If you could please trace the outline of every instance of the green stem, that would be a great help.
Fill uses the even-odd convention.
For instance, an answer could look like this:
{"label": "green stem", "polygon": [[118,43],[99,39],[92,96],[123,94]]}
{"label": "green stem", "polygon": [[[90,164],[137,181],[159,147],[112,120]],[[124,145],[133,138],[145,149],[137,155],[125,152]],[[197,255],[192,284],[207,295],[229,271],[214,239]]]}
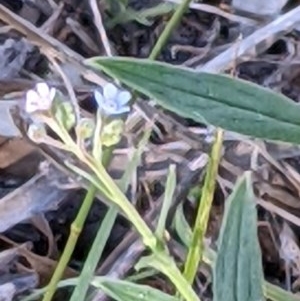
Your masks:
{"label": "green stem", "polygon": [[155,250],[157,246],[157,239],[151,230],[137,211],[120,189],[114,181],[106,171],[104,167],[98,164],[97,169],[93,169],[97,176],[101,181],[105,187],[109,192],[111,196],[111,201],[112,201],[121,208],[121,209],[136,228],[143,238],[144,244],[150,248]]}
{"label": "green stem", "polygon": [[[86,158],[82,161],[88,165],[95,174],[98,180],[99,181],[94,183],[97,188],[101,191],[106,192],[106,196],[120,208],[127,216],[129,221],[133,224],[137,231],[142,237],[144,245],[150,248],[157,258],[161,258],[162,254],[169,258],[168,263],[162,272],[170,278],[182,296],[189,301],[199,301],[198,297],[188,284],[186,280],[177,268],[173,259],[167,255],[166,249],[162,251],[160,242],[158,239],[139,214],[130,202],[107,172],[102,164],[91,158]],[[75,149],[74,151],[75,155],[77,153]],[[104,185],[105,190],[102,189]]]}
{"label": "green stem", "polygon": [[198,268],[199,263],[203,260],[204,244],[204,238],[206,231],[210,212],[213,199],[217,176],[223,139],[223,132],[221,129],[217,129],[216,135],[216,139],[213,145],[208,165],[202,193],[195,223],[190,247],[189,248],[184,270],[184,275],[188,282],[192,284]]}
{"label": "green stem", "polygon": [[89,188],[85,198],[76,218],[71,226],[71,231],[62,255],[60,259],[53,275],[47,288],[47,290],[44,296],[43,301],[51,301],[54,294],[56,290],[57,284],[60,280],[63,275],[65,269],[72,255],[74,250],[80,233],[82,229],[94,199],[97,190],[92,184]]}
{"label": "green stem", "polygon": [[[186,300],[191,301],[199,301],[199,298],[188,284],[186,280],[180,272],[177,267],[174,261],[168,254],[166,250],[162,250],[160,246],[158,238],[154,234],[133,206],[103,167],[98,165],[98,171],[94,170],[97,176],[101,181],[109,192],[111,196],[111,201],[115,202],[127,216],[129,221],[133,224],[137,231],[141,236],[143,240],[144,245],[150,248],[152,252],[156,255],[158,259],[165,258],[166,265],[161,270],[164,274],[168,276],[170,280],[174,283],[179,292]],[[101,189],[101,184],[98,188]]]}
{"label": "green stem", "polygon": [[149,59],[151,59],[155,60],[159,55],[166,42],[170,36],[172,32],[176,27],[180,21],[183,15],[189,6],[191,0],[183,0],[173,15],[163,31],[159,37],[155,45],[150,54]]}
{"label": "green stem", "polygon": [[[66,244],[61,257],[49,283],[42,301],[51,301],[56,290],[58,282],[60,281],[72,255],[85,222],[93,202],[97,189],[94,185],[90,185],[88,189],[87,193],[74,222],[72,223],[69,237]],[[109,149],[102,154],[104,155],[102,159],[104,165],[106,166],[110,160],[112,152],[113,150]]]}
{"label": "green stem", "polygon": [[156,256],[157,262],[161,263],[158,266],[156,263],[156,269],[158,270],[168,277],[174,285],[180,294],[186,300],[188,300],[201,301],[195,293],[192,287],[183,276],[172,257],[164,251],[165,252],[157,252]]}
{"label": "green stem", "polygon": [[98,109],[96,113],[97,114],[95,131],[94,134],[93,144],[93,148],[92,153],[94,158],[99,158],[101,155],[102,146],[100,142],[101,133],[102,121],[102,117],[101,117],[99,109]]}
{"label": "green stem", "polygon": [[[104,163],[99,162],[92,157],[86,154],[86,157],[82,156],[81,151],[75,143],[72,148],[73,153],[93,171],[98,179],[102,184],[98,183],[97,187],[99,190],[105,192],[107,197],[118,206],[120,207],[127,216],[129,220],[133,222],[134,225],[141,234],[144,240],[145,245],[152,249],[155,249],[157,244],[157,239],[150,229],[136,210],[135,208],[130,202],[107,172],[103,164]],[[103,190],[103,186],[105,187],[105,191]],[[105,159],[108,156],[104,155]]]}

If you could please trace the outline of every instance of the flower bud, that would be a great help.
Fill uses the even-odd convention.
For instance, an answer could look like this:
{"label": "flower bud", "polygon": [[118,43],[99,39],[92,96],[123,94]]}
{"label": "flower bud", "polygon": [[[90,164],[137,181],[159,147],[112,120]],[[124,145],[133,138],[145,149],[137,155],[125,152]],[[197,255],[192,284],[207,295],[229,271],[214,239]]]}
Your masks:
{"label": "flower bud", "polygon": [[95,124],[93,120],[88,118],[84,118],[80,119],[75,129],[77,137],[77,139],[82,140],[80,141],[85,140],[91,138],[93,134],[95,128]]}
{"label": "flower bud", "polygon": [[104,126],[102,130],[101,136],[101,140],[103,145],[108,147],[116,144],[120,141],[123,131],[124,126],[124,122],[121,120],[117,120],[119,119],[115,120],[114,120]]}

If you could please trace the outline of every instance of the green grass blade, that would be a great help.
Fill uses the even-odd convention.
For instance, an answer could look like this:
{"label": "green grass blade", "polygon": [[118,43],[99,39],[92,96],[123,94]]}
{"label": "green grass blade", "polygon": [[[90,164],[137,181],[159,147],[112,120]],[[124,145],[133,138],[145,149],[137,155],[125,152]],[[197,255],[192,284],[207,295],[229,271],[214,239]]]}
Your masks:
{"label": "green grass blade", "polygon": [[188,223],[185,218],[182,204],[180,204],[177,209],[175,215],[173,224],[176,232],[183,244],[188,248],[191,243],[192,239],[192,231]]}
{"label": "green grass blade", "polygon": [[196,219],[193,231],[191,243],[189,247],[187,257],[184,268],[184,275],[191,285],[197,272],[198,266],[202,260],[204,245],[204,240],[209,218],[209,214],[210,212],[214,194],[220,159],[222,147],[222,139],[223,135],[222,131],[218,129],[216,133],[216,139],[213,145],[209,161],[207,166],[207,170],[201,196]]}
{"label": "green grass blade", "polygon": [[298,301],[300,300],[300,296],[299,295],[295,295],[279,287],[267,282],[265,282],[264,285],[264,290],[266,298],[276,301]]}
{"label": "green grass blade", "polygon": [[163,240],[165,228],[166,226],[166,221],[169,209],[172,203],[172,201],[176,186],[176,174],[175,170],[176,166],[173,164],[169,166],[169,168],[168,175],[164,194],[164,198],[161,211],[158,222],[156,230],[156,234],[159,239]]}
{"label": "green grass blade", "polygon": [[70,301],[81,301],[85,300],[86,293],[93,278],[94,272],[101,257],[105,246],[109,237],[118,214],[118,210],[116,206],[111,205],[103,220],[95,238],[92,245],[87,258],[85,262],[77,284],[72,294]]}

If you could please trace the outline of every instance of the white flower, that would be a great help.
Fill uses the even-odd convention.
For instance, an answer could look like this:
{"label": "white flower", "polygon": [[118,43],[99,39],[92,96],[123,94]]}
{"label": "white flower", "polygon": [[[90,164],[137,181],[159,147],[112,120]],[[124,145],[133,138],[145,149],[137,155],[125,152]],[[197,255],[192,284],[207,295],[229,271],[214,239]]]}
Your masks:
{"label": "white flower", "polygon": [[94,92],[94,96],[100,110],[106,114],[107,115],[118,115],[130,111],[130,107],[127,105],[130,100],[132,96],[131,95],[128,91],[121,91],[117,89],[117,87],[110,83],[107,83],[103,88],[103,93],[97,90]]}
{"label": "white flower", "polygon": [[26,98],[25,109],[27,113],[32,113],[36,111],[46,111],[50,109],[54,98],[56,93],[56,89],[54,88],[49,88],[49,86],[45,83],[38,83],[35,88],[36,89],[29,90],[26,94]]}

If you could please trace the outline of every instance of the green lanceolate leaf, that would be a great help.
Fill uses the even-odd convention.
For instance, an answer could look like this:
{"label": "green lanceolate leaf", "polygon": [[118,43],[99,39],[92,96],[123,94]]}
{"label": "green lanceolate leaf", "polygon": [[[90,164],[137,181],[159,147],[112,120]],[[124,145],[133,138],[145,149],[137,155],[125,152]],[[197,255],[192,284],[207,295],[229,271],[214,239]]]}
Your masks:
{"label": "green lanceolate leaf", "polygon": [[213,285],[214,301],[257,301],[264,300],[263,289],[263,273],[261,259],[261,253],[257,236],[257,215],[255,205],[255,198],[251,186],[250,173],[247,172],[237,183],[234,190],[227,201],[218,244],[218,255],[213,269],[214,277]]}
{"label": "green lanceolate leaf", "polygon": [[148,60],[125,58],[101,58],[88,59],[87,63],[94,67],[99,69],[149,97],[154,98],[159,105],[183,117],[192,119],[199,122],[208,123],[228,130],[255,137],[272,140],[277,140],[294,143],[300,143],[300,107],[287,98],[270,90],[242,80],[234,79],[228,76],[208,73],[197,73],[191,70],[173,66],[163,63]]}

